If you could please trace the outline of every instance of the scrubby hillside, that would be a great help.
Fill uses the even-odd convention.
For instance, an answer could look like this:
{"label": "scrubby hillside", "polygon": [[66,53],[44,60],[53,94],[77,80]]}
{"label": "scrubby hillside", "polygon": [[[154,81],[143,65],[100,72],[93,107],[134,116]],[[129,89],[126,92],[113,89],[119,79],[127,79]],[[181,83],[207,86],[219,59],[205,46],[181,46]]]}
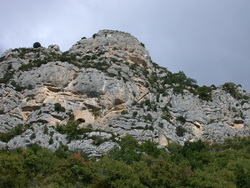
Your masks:
{"label": "scrubby hillside", "polygon": [[183,145],[186,141],[206,140],[212,142],[221,142],[227,137],[246,136],[250,135],[250,109],[249,94],[233,83],[226,83],[220,87],[197,86],[196,81],[187,77],[183,72],[172,73],[165,68],[153,63],[143,43],[139,42],[136,38],[127,33],[109,30],[101,30],[90,38],[83,38],[65,52],[61,52],[59,46],[51,45],[47,48],[41,47],[12,49],[5,52],[0,59],[0,140],[0,147],[11,149],[19,147],[27,147],[35,143],[54,150],[63,145],[72,150],[84,151],[91,156],[100,156],[115,146],[122,136],[131,135],[139,141],[151,140],[162,146],[166,146],[172,141]]}
{"label": "scrubby hillside", "polygon": [[132,136],[124,136],[119,143],[120,147],[116,147],[98,160],[88,159],[84,153],[68,151],[64,145],[54,152],[48,149],[34,145],[27,149],[19,148],[15,150],[7,152],[0,151],[0,188],[13,187],[42,188],[59,187],[89,187],[93,188],[97,187],[132,188],[147,188],[158,187],[181,188],[187,187],[212,188],[224,187],[231,188],[250,188],[250,160],[249,156],[250,148],[250,137],[246,138],[228,139],[222,144],[209,145],[201,141],[193,142],[187,142],[182,146],[172,143],[167,146],[168,150],[157,148],[157,145],[149,141],[139,144]]}

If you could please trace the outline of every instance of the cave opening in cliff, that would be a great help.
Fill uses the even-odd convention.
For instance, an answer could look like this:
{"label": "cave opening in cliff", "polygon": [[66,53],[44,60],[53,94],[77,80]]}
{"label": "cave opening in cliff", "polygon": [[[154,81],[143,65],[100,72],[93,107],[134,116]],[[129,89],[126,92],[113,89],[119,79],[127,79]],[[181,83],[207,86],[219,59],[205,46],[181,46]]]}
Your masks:
{"label": "cave opening in cliff", "polygon": [[82,123],[86,122],[85,121],[85,119],[81,118],[79,118],[76,120]]}

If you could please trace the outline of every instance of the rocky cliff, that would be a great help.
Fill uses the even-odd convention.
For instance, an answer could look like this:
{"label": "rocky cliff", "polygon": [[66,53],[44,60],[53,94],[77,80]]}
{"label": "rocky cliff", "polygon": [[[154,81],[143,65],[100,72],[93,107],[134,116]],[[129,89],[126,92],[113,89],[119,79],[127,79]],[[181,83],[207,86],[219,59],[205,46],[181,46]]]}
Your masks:
{"label": "rocky cliff", "polygon": [[226,137],[249,136],[250,132],[250,109],[249,94],[233,83],[226,83],[220,87],[197,86],[195,80],[188,78],[183,72],[172,73],[165,68],[153,63],[145,46],[134,37],[127,33],[109,30],[101,30],[90,38],[83,38],[65,52],[61,52],[59,46],[51,45],[47,48],[42,47],[36,48],[23,48],[11,49],[5,52],[0,59],[0,129],[1,135],[0,147],[10,149],[21,147],[27,147],[32,144],[36,143],[54,150],[65,144],[69,149],[83,151],[92,156],[99,156],[111,149],[119,138],[127,134],[132,135],[140,141],[151,140],[164,147],[170,142],[176,142],[182,145],[185,141],[206,140],[212,142],[222,142]]}

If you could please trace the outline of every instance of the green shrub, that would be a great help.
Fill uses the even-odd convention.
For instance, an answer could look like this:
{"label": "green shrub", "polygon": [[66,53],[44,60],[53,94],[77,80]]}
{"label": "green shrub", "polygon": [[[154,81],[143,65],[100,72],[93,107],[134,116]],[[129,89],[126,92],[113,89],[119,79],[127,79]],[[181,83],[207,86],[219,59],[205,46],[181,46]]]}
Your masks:
{"label": "green shrub", "polygon": [[167,96],[168,94],[167,88],[165,87],[161,87],[163,88],[158,88],[157,90],[158,94],[156,99],[157,102],[159,102],[160,95],[159,94],[162,94],[162,96]]}
{"label": "green shrub", "polygon": [[134,99],[131,105],[134,106],[136,106],[137,105],[137,101],[135,100]]}
{"label": "green shrub", "polygon": [[68,113],[69,119],[70,120],[74,120],[75,118],[74,114],[71,112]]}
{"label": "green shrub", "polygon": [[0,62],[4,61],[5,60],[5,56],[1,56],[3,57],[0,57]]}
{"label": "green shrub", "polygon": [[133,117],[136,117],[138,114],[138,112],[136,111],[133,112]]}
{"label": "green shrub", "polygon": [[56,131],[57,131],[62,134],[66,134],[67,135],[67,139],[70,141],[76,139],[80,139],[83,134],[87,133],[92,131],[92,128],[88,127],[84,128],[80,128],[77,126],[81,123],[79,121],[69,120],[66,125],[58,126],[60,125],[56,126]]}
{"label": "green shrub", "polygon": [[54,106],[55,111],[60,112],[64,112],[67,110],[63,107],[62,107],[60,103],[55,103]]}
{"label": "green shrub", "polygon": [[44,127],[43,135],[44,134],[48,134],[48,128],[46,124]]}
{"label": "green shrub", "polygon": [[48,59],[40,60],[42,59],[37,59],[32,62],[33,67],[39,67],[43,64],[45,64],[50,61],[52,60]]}
{"label": "green shrub", "polygon": [[171,121],[172,117],[170,113],[168,112],[164,112],[163,114],[162,112],[161,118],[162,118],[168,121],[169,123]]}
{"label": "green shrub", "polygon": [[[110,67],[109,63],[105,62],[107,61],[101,61],[103,62],[98,62],[90,64],[90,67],[92,67],[102,71],[103,72],[107,72],[107,69]],[[112,77],[117,76],[115,74],[111,73],[107,73],[108,75],[108,76]]]}
{"label": "green shrub", "polygon": [[146,125],[144,130],[149,130],[154,131],[154,127],[151,125]]}
{"label": "green shrub", "polygon": [[145,48],[145,44],[141,42],[140,45]]}
{"label": "green shrub", "polygon": [[101,110],[93,110],[91,111],[94,116],[96,117],[101,116],[102,113]]}
{"label": "green shrub", "polygon": [[122,115],[128,114],[129,113],[125,110],[124,110],[122,111],[121,112]]}
{"label": "green shrub", "polygon": [[179,116],[175,119],[178,121],[182,123],[183,124],[185,124],[186,120],[186,118],[182,116]]}
{"label": "green shrub", "polygon": [[19,70],[23,71],[27,71],[32,69],[34,67],[39,67],[43,64],[45,64],[50,61],[52,61],[48,58],[43,59],[45,60],[36,59],[31,62],[27,63],[29,64],[24,64],[19,67]]}
{"label": "green shrub", "polygon": [[173,93],[176,94],[184,94],[184,91],[185,87],[181,86],[174,86],[173,89]]}
{"label": "green shrub", "polygon": [[134,64],[130,64],[130,69],[132,70],[136,70],[138,66],[137,64],[133,63]]}
{"label": "green shrub", "polygon": [[4,83],[7,84],[13,77],[14,71],[7,71],[4,75],[4,77],[0,79],[0,83]]}
{"label": "green shrub", "polygon": [[13,80],[12,82],[11,80],[11,85],[13,86],[16,91],[21,91],[25,88],[22,87]]}
{"label": "green shrub", "polygon": [[187,77],[184,72],[181,71],[177,73],[169,73],[167,77],[165,78],[164,83],[166,84],[170,84],[170,85],[174,84],[187,85],[189,86],[196,85],[197,81],[191,78],[189,78]]}
{"label": "green shrub", "polygon": [[229,83],[225,83],[222,87],[223,87],[223,91],[224,90],[228,93],[233,97],[236,99],[240,99],[244,98],[242,94],[238,91],[238,86],[235,84],[231,82],[227,82]]}
{"label": "green shrub", "polygon": [[187,130],[183,127],[181,126],[177,126],[179,127],[176,127],[176,134],[181,137],[185,135],[184,134],[186,131]]}
{"label": "green shrub", "polygon": [[98,146],[105,142],[107,140],[103,139],[103,137],[96,135],[91,136],[93,137],[89,137],[93,140],[93,144],[97,146]]}
{"label": "green shrub", "polygon": [[12,68],[12,64],[9,64],[7,68],[7,70],[11,70]]}
{"label": "green shrub", "polygon": [[161,150],[159,148],[158,150],[157,144],[149,140],[147,140],[141,144],[140,147],[141,148],[141,152],[143,152],[151,156],[156,157],[160,155]]}
{"label": "green shrub", "polygon": [[53,144],[54,142],[53,138],[51,136],[49,140],[49,145]]}
{"label": "green shrub", "polygon": [[197,90],[197,94],[198,94],[200,99],[208,101],[212,101],[212,96],[211,91],[212,93],[212,89],[211,87],[203,86],[201,88],[200,86]]}
{"label": "green shrub", "polygon": [[41,44],[38,42],[36,42],[33,44],[33,48],[37,48],[41,47]]}
{"label": "green shrub", "polygon": [[107,74],[109,77],[113,77],[118,76],[116,74],[108,72]]}
{"label": "green shrub", "polygon": [[33,87],[30,83],[26,88],[26,89],[31,90],[33,89]]}
{"label": "green shrub", "polygon": [[19,70],[24,71],[30,70],[33,66],[33,64],[31,62],[27,64],[22,64],[19,68]]}
{"label": "green shrub", "polygon": [[164,127],[164,123],[160,122],[159,123],[159,127],[162,128]]}
{"label": "green shrub", "polygon": [[115,147],[110,151],[108,152],[108,156],[113,159],[118,160],[120,160],[126,163],[127,164],[131,164],[135,162],[140,160],[141,156],[141,153],[137,152],[139,151],[139,145],[136,139],[130,135],[125,135],[127,136],[122,137],[120,142],[119,143],[120,147]]}
{"label": "green shrub", "polygon": [[206,143],[205,143],[200,140],[199,140],[195,142],[185,142],[185,143],[182,149],[183,149],[182,153],[186,156],[188,156],[189,153],[193,152],[197,152],[206,151],[208,149]]}
{"label": "green shrub", "polygon": [[145,117],[144,115],[144,119],[147,121],[153,122],[152,121],[153,119],[151,114],[149,112]]}
{"label": "green shrub", "polygon": [[30,137],[31,141],[32,140],[36,138],[36,134],[34,133],[32,133]]}

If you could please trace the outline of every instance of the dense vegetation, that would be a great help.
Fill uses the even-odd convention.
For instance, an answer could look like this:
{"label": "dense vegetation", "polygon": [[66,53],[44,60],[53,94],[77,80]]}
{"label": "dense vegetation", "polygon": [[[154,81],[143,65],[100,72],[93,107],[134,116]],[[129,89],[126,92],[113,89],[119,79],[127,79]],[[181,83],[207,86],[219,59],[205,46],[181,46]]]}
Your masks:
{"label": "dense vegetation", "polygon": [[88,159],[84,153],[69,152],[65,146],[61,146],[57,151],[53,152],[47,149],[42,148],[38,145],[34,145],[27,149],[19,149],[12,151],[0,151],[0,187],[123,187],[174,187],[184,187],[211,188],[215,187],[240,188],[246,188],[250,187],[250,138],[238,138],[226,140],[224,144],[209,145],[201,141],[193,142],[188,142],[183,146],[175,144],[170,144],[167,149],[160,149],[153,143],[148,141],[140,145],[132,136],[125,136],[119,143],[121,147],[116,147],[106,155],[98,160],[94,159]]}

